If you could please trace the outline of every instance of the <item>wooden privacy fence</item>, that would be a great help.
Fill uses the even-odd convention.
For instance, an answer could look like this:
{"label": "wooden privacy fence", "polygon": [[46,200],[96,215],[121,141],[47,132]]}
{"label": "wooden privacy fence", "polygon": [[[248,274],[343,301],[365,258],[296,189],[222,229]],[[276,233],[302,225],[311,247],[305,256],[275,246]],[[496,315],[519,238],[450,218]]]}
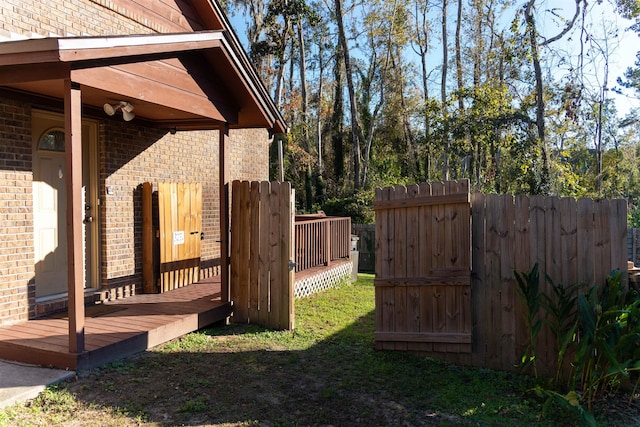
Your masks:
{"label": "wooden privacy fence", "polygon": [[[503,370],[515,370],[526,343],[527,333],[523,321],[525,307],[517,296],[514,271],[529,271],[535,263],[557,283],[583,283],[586,288],[595,283],[603,284],[611,270],[620,269],[626,276],[627,244],[627,208],[625,200],[599,200],[550,197],[472,194],[465,214],[457,201],[453,207],[438,194],[452,194],[456,190],[468,192],[468,180],[384,189],[376,191],[376,275],[385,281],[376,280],[376,347],[414,350],[440,359]],[[461,278],[466,275],[471,282],[471,295],[446,290],[420,267],[420,279],[407,277],[415,271],[415,264],[426,264],[434,269],[434,261],[459,267],[460,276],[456,283],[467,282]],[[470,347],[442,345],[429,337],[433,330],[452,330],[450,318],[462,326],[465,333],[471,320],[471,336]],[[543,329],[537,341],[538,367],[542,374],[555,372],[556,354],[552,337]],[[411,240],[409,230],[416,230],[407,218],[414,218],[418,209],[418,237]],[[550,293],[549,287],[541,275],[540,290]],[[470,268],[459,258],[471,254]],[[438,197],[442,204],[429,203],[429,190],[432,197]],[[413,339],[398,340],[403,335]],[[465,223],[472,232],[467,234]],[[444,260],[437,260],[444,252]]]}
{"label": "wooden privacy fence", "polygon": [[352,234],[358,237],[357,249],[359,252],[359,272],[370,272],[375,271],[375,224],[352,224]]}
{"label": "wooden privacy fence", "polygon": [[293,238],[294,192],[290,183],[233,181],[232,186],[231,227],[231,251],[230,274],[231,298],[234,302],[232,320],[236,322],[248,322],[275,329],[294,329],[294,274],[293,267],[294,245]]}
{"label": "wooden privacy fence", "polygon": [[438,352],[457,354],[471,352],[471,297],[470,286],[471,248],[469,196],[468,181],[376,189],[374,206],[376,215],[376,276],[375,283],[376,313],[376,326],[375,339],[377,348],[415,351],[427,353]]}
{"label": "wooden privacy fence", "polygon": [[295,227],[295,271],[297,272],[320,266],[329,266],[332,261],[349,258],[350,254],[351,217],[330,217],[314,215],[310,216],[296,216]]}
{"label": "wooden privacy fence", "polygon": [[628,243],[628,247],[627,251],[628,255],[628,260],[633,261],[636,266],[640,266],[640,228],[630,228],[627,235]]}
{"label": "wooden privacy fence", "polygon": [[143,291],[147,293],[164,292],[198,282],[201,252],[202,218],[202,183],[159,183],[157,193],[157,205],[154,201],[151,183],[142,184],[143,251]]}

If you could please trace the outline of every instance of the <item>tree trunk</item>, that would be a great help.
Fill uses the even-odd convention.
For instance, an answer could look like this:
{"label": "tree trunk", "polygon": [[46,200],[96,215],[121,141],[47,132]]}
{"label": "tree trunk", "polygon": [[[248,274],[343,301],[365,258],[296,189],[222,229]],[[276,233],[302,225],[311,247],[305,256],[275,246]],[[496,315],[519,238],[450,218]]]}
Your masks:
{"label": "tree trunk", "polygon": [[323,164],[324,151],[322,137],[322,123],[323,125],[321,108],[322,104],[323,84],[324,70],[325,64],[323,60],[323,55],[324,51],[323,47],[324,43],[324,36],[321,36],[318,45],[318,64],[319,70],[316,113],[316,144],[318,164],[317,167],[316,190],[316,198],[321,201],[325,199],[326,188],[324,174],[324,162]]}
{"label": "tree trunk", "polygon": [[333,156],[333,166],[334,180],[337,182],[343,178],[344,172],[344,148],[343,139],[344,107],[342,63],[343,56],[341,52],[341,48],[339,45],[335,56],[334,75],[334,82],[333,111],[331,121],[331,136]]}
{"label": "tree trunk", "polygon": [[289,18],[284,16],[285,24],[279,40],[280,48],[280,53],[277,58],[278,62],[276,82],[276,85],[274,93],[274,98],[276,106],[280,109],[282,106],[282,89],[284,81],[285,57],[288,36],[291,30],[291,23]]}
{"label": "tree trunk", "polygon": [[443,0],[442,5],[442,52],[443,58],[442,62],[441,85],[441,106],[443,125],[443,154],[442,177],[445,181],[449,179],[449,152],[450,148],[449,133],[447,99],[446,85],[447,81],[448,59],[447,28],[447,12],[448,0]]}
{"label": "tree trunk", "polygon": [[[300,86],[301,94],[301,112],[302,132],[303,144],[307,153],[312,154],[312,149],[309,136],[308,115],[308,103],[306,79],[306,54],[302,20],[300,17],[297,22],[299,57]],[[314,199],[313,194],[312,167],[309,162],[306,167],[305,178],[306,208],[308,212],[312,210]]]}
{"label": "tree trunk", "polygon": [[458,0],[457,11],[457,16],[455,40],[456,71],[457,85],[458,93],[458,104],[459,114],[462,115],[464,108],[464,101],[462,96],[461,96],[464,85],[463,78],[463,71],[461,47],[461,37],[462,17],[463,5],[462,0]]}
{"label": "tree trunk", "polygon": [[536,117],[537,139],[541,151],[542,163],[542,168],[538,185],[535,192],[541,194],[548,194],[550,190],[550,181],[547,150],[546,147],[545,124],[545,107],[544,92],[539,54],[538,37],[537,29],[535,20],[532,9],[536,0],[530,0],[525,7],[525,19],[529,36],[532,64],[534,69],[536,102]]}
{"label": "tree trunk", "polygon": [[360,177],[360,167],[361,151],[358,133],[358,124],[357,109],[349,49],[344,28],[342,9],[342,0],[334,0],[336,19],[338,27],[339,39],[339,43],[342,49],[350,105],[351,121],[351,135],[353,147],[353,160],[354,170],[353,172],[354,188],[358,190],[361,186]]}

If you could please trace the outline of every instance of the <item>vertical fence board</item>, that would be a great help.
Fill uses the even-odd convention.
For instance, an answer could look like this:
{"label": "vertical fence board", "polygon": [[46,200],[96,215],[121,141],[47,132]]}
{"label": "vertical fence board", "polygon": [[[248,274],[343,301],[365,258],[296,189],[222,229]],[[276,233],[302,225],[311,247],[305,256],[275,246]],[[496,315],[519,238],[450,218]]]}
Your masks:
{"label": "vertical fence board", "polygon": [[621,199],[612,200],[609,228],[611,232],[611,269],[616,269],[622,271],[624,282],[628,284],[627,265],[623,262],[627,256],[626,245],[627,233],[627,214],[628,210],[626,201]]}
{"label": "vertical fence board", "polygon": [[293,220],[291,199],[292,195],[291,184],[288,182],[282,182],[281,186],[279,211],[280,223],[279,249],[280,249],[278,264],[275,268],[280,270],[282,281],[279,297],[279,317],[280,321],[278,329],[284,329],[289,330],[293,329],[293,286],[288,286],[287,283],[293,283],[293,276],[289,277],[291,272],[290,265],[292,240]]}
{"label": "vertical fence board", "polygon": [[[189,193],[185,191],[185,187],[184,183],[177,183],[176,188],[176,197],[177,209],[175,213],[177,224],[177,230],[181,230],[186,234],[187,232],[187,226],[186,215],[183,215],[190,203]],[[177,259],[181,260],[186,259],[187,246],[189,241],[188,237],[185,235],[183,244],[175,246],[177,251]],[[176,287],[182,287],[185,283],[185,273],[184,269],[180,269],[177,273],[178,277],[178,282]]]}
{"label": "vertical fence board", "polygon": [[516,351],[516,341],[515,337],[516,331],[515,304],[516,306],[515,281],[513,272],[515,245],[515,202],[513,196],[509,195],[501,195],[499,209],[501,212],[502,221],[495,221],[498,225],[500,244],[499,248],[500,258],[500,280],[502,284],[501,295],[501,321],[502,337],[501,341],[502,345],[502,362],[512,366],[516,365],[517,358]]}
{"label": "vertical fence board", "polygon": [[553,281],[560,281],[565,285],[569,285],[578,282],[577,241],[577,204],[574,198],[562,198],[560,202],[560,217],[561,231],[560,242],[561,248],[562,276],[558,278],[553,277]]}
{"label": "vertical fence board", "polygon": [[271,193],[271,182],[264,181],[259,183],[259,214],[260,230],[259,253],[258,258],[259,270],[258,274],[260,281],[258,286],[259,292],[258,321],[260,325],[269,325],[269,312],[271,311],[270,302],[270,280],[271,282],[269,236],[271,235],[270,212],[269,198]]}
{"label": "vertical fence board", "polygon": [[[385,248],[383,252],[383,262],[385,262],[383,269],[384,278],[394,277],[395,271],[395,217],[392,211],[387,211],[387,226],[384,232],[387,237],[385,243]],[[393,287],[386,286],[382,288],[383,308],[383,325],[382,330],[386,332],[395,332],[395,293]],[[385,188],[383,196],[384,200],[391,200],[394,196],[394,188]],[[395,349],[395,342],[384,342],[382,348],[389,350]]]}
{"label": "vertical fence board", "polygon": [[231,207],[231,221],[233,226],[231,232],[231,278],[232,288],[231,297],[234,302],[233,321],[245,323],[249,321],[248,312],[248,282],[247,267],[242,265],[248,260],[248,241],[250,237],[248,233],[248,212],[246,211],[248,199],[248,193],[247,182],[234,181],[232,184],[232,195],[233,201]]}
{"label": "vertical fence board", "polygon": [[[610,243],[611,232],[609,228],[609,204],[607,200],[599,199],[594,202],[594,275],[597,281],[606,276],[611,272]],[[599,285],[604,286],[604,281],[600,281]]]}
{"label": "vertical fence board", "polygon": [[[394,230],[395,234],[394,245],[394,256],[395,260],[394,265],[394,277],[407,277],[407,209],[397,209],[392,212],[394,212]],[[407,332],[407,318],[406,314],[407,306],[407,286],[393,286],[394,292],[395,311],[394,316],[395,320],[394,327],[394,332]],[[395,186],[393,200],[403,200],[407,198],[407,188],[403,186]],[[408,345],[404,342],[395,342],[395,349],[406,351]]]}
{"label": "vertical fence board", "polygon": [[[544,289],[545,285],[544,274],[546,270],[546,218],[547,208],[546,203],[548,199],[543,196],[539,195],[535,195],[530,198],[530,258],[531,266],[538,263],[540,275],[539,280],[539,289]],[[546,345],[546,335],[541,331],[536,340],[536,348],[540,349],[544,349]],[[540,360],[538,360],[536,365],[540,365]],[[545,352],[538,351],[538,355]]]}
{"label": "vertical fence board", "polygon": [[488,281],[485,285],[489,291],[488,298],[485,302],[488,305],[489,315],[483,320],[489,323],[487,329],[492,332],[487,336],[487,362],[488,366],[495,369],[499,367],[502,348],[502,322],[501,297],[500,264],[499,243],[500,245],[499,232],[500,224],[502,220],[500,206],[500,196],[495,194],[491,194],[486,196],[486,239],[485,262],[488,277],[499,279]]}
{"label": "vertical fence board", "polygon": [[486,236],[485,227],[485,195],[480,193],[473,193],[471,196],[471,232],[473,237],[471,246],[472,250],[472,288],[471,312],[473,319],[472,335],[473,337],[472,347],[473,363],[479,366],[486,366],[487,354],[487,341],[490,331],[490,325],[487,320],[488,316],[488,306],[487,302],[490,294],[488,287],[485,282],[486,273],[485,268],[485,255],[486,245],[485,240]]}
{"label": "vertical fence board", "polygon": [[[419,256],[418,273],[419,277],[426,277],[431,275],[433,264],[431,240],[433,239],[432,214],[431,206],[419,206],[418,213],[418,246]],[[419,304],[420,308],[419,331],[423,333],[434,333],[433,321],[434,319],[433,312],[434,305],[432,288],[425,286],[420,286],[418,291],[419,293]],[[429,196],[431,193],[431,185],[427,183],[419,185],[419,190],[420,196]],[[429,353],[433,351],[433,344],[430,342],[422,342],[419,347],[421,351]]]}
{"label": "vertical fence board", "polygon": [[[419,215],[419,207],[413,206],[406,210],[406,247],[407,245],[406,261],[407,277],[419,277],[420,260],[419,237],[419,224],[420,220]],[[420,187],[417,185],[411,185],[407,187],[407,198],[414,199],[420,195]]]}
{"label": "vertical fence board", "polygon": [[[514,270],[519,273],[525,272],[530,270],[532,266],[530,262],[530,225],[529,221],[530,211],[530,200],[528,196],[518,195],[515,200],[515,227],[516,233],[514,237],[515,245]],[[520,363],[522,354],[523,354],[528,342],[528,332],[523,317],[526,312],[526,305],[521,298],[516,298],[514,318],[516,338],[515,343],[516,361]],[[517,286],[516,282],[513,286]]]}
{"label": "vertical fence board", "polygon": [[[407,277],[420,277],[420,250],[419,246],[420,226],[420,222],[419,207],[413,206],[407,210],[406,219],[407,255]],[[415,333],[420,333],[420,328],[421,309],[420,302],[421,295],[420,286],[407,286],[406,293],[407,306],[406,315],[406,327],[408,332]],[[414,199],[420,196],[420,187],[416,185],[407,186],[407,198]],[[407,343],[408,350],[418,352],[422,350],[422,343]]]}
{"label": "vertical fence board", "polygon": [[247,209],[249,217],[249,226],[248,235],[249,245],[248,272],[249,276],[248,293],[249,302],[248,307],[249,322],[255,322],[259,319],[260,301],[260,238],[262,231],[260,225],[260,216],[261,212],[260,205],[260,183],[256,181],[250,182],[250,190]]}
{"label": "vertical fence board", "polygon": [[[387,262],[382,252],[387,250],[387,245],[382,242],[382,238],[386,238],[387,232],[387,210],[375,210],[375,230],[374,237],[375,241],[374,245],[375,257],[375,270],[376,274],[386,278],[387,270]],[[384,308],[383,303],[383,288],[377,286],[374,290],[375,298],[375,320],[376,330],[384,330],[383,317]],[[383,200],[383,188],[381,188],[375,188],[375,200]],[[382,348],[381,344],[377,342],[375,344],[376,348]]]}
{"label": "vertical fence board", "polygon": [[[169,195],[170,191],[170,188],[167,183],[158,183],[158,190],[159,224],[160,232],[160,264],[162,265],[166,263],[170,258],[171,243],[170,238],[171,229],[170,208],[171,208]],[[160,281],[161,281],[160,288],[162,292],[168,291],[169,273],[162,271]]]}
{"label": "vertical fence board", "polygon": [[[445,236],[444,244],[443,268],[449,268],[456,265],[456,250],[458,242],[456,240],[454,223],[457,222],[454,218],[457,212],[457,207],[450,204],[444,204],[443,209],[444,237]],[[442,288],[445,300],[444,304],[445,308],[445,331],[449,333],[454,333],[460,331],[459,318],[459,308],[460,302],[459,295],[455,286],[447,286]],[[457,181],[449,181],[445,183],[445,194],[453,194],[457,193]],[[458,345],[448,343],[445,348],[447,353],[458,353]]]}
{"label": "vertical fence board", "polygon": [[[444,267],[445,247],[446,235],[445,237],[444,207],[441,203],[432,207],[432,233],[433,237],[432,242],[432,269],[439,269]],[[433,305],[432,309],[433,317],[433,328],[435,333],[442,333],[446,332],[446,292],[442,286],[436,285],[432,288],[433,298]],[[432,183],[432,195],[445,195],[445,184],[441,182]],[[433,352],[446,352],[446,344],[433,343]]]}
{"label": "vertical fence board", "polygon": [[[559,277],[562,277],[561,242],[560,199],[556,197],[547,197],[545,202],[546,206],[545,215],[545,244],[544,248],[545,258],[545,268],[540,271],[540,291],[547,295],[551,295],[552,291],[550,283],[546,279],[546,274],[553,280],[557,282]],[[539,360],[538,367],[539,372],[544,375],[553,375],[556,360],[555,343],[555,339],[549,328],[542,328],[540,335],[540,340],[545,343],[538,353]]]}
{"label": "vertical fence board", "polygon": [[594,282],[594,262],[593,258],[594,254],[593,219],[593,199],[578,199],[577,205],[578,209],[577,219],[578,221],[577,240],[578,256],[577,260],[578,268],[578,280],[580,283],[589,284]]}
{"label": "vertical fence board", "polygon": [[282,291],[282,280],[281,269],[278,267],[279,263],[280,250],[279,246],[281,229],[280,207],[281,187],[279,182],[271,184],[271,193],[269,201],[271,214],[270,219],[270,234],[269,238],[270,246],[270,258],[271,278],[270,282],[271,296],[271,309],[269,313],[269,324],[279,326],[282,322],[280,316],[281,312],[277,303]]}
{"label": "vertical fence board", "polygon": [[[192,214],[195,217],[191,220],[196,224],[195,230],[198,233],[194,236],[195,242],[194,250],[197,257],[201,257],[202,245],[202,239],[204,236],[202,221],[202,210],[203,194],[202,183],[197,183],[195,187],[195,196],[193,200],[196,206],[192,210]],[[194,270],[194,281],[200,281],[200,263],[198,263]]]}

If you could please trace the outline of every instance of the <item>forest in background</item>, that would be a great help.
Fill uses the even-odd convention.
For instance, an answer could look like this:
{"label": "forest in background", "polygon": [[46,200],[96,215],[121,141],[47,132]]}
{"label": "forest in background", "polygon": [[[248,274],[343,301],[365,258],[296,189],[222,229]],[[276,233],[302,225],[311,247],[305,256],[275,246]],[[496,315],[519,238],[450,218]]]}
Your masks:
{"label": "forest in background", "polygon": [[640,111],[617,112],[612,92],[635,98],[640,96],[640,52],[623,52],[638,57],[635,66],[615,75],[611,61],[623,33],[632,32],[640,36],[640,0],[559,1],[548,0],[228,0],[225,5],[232,19],[242,17],[243,28],[236,24],[236,31],[246,42],[250,58],[291,128],[287,135],[276,135],[271,143],[270,170],[272,180],[280,180],[280,163],[285,179],[295,185],[298,212],[324,210],[327,214],[351,216],[355,223],[372,222],[373,189],[380,186],[468,178],[474,191],[602,198],[625,198],[629,201],[630,225],[640,226]]}

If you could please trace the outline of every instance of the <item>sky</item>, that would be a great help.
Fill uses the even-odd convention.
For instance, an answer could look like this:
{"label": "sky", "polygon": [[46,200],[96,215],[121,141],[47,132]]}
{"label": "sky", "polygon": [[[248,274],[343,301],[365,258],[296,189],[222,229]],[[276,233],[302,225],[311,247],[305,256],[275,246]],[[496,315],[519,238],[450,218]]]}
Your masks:
{"label": "sky", "polygon": [[[583,46],[595,48],[596,44],[604,50],[609,50],[609,74],[607,88],[614,89],[620,86],[616,82],[618,77],[622,77],[626,68],[634,66],[636,59],[636,54],[640,49],[640,37],[630,28],[634,21],[627,20],[621,17],[616,13],[615,8],[608,0],[603,0],[600,5],[596,0],[588,2],[585,28],[593,37]],[[540,3],[539,12],[541,33],[550,37],[558,33],[564,24],[561,18],[569,19],[573,16],[575,9],[575,0],[547,0]],[[567,52],[567,56],[574,58],[569,62],[563,62],[560,57],[555,58],[555,66],[560,70],[565,70],[572,64],[576,63],[580,48],[579,25],[573,32],[554,44],[552,48]],[[592,63],[585,73],[585,79],[595,87],[600,87],[603,82],[605,63],[603,57],[591,55],[585,58],[585,63]],[[609,97],[614,99],[620,116],[627,114],[631,109],[640,107],[640,101],[631,90],[624,90],[622,96],[609,89]],[[607,47],[603,35],[607,31],[611,37]]]}

